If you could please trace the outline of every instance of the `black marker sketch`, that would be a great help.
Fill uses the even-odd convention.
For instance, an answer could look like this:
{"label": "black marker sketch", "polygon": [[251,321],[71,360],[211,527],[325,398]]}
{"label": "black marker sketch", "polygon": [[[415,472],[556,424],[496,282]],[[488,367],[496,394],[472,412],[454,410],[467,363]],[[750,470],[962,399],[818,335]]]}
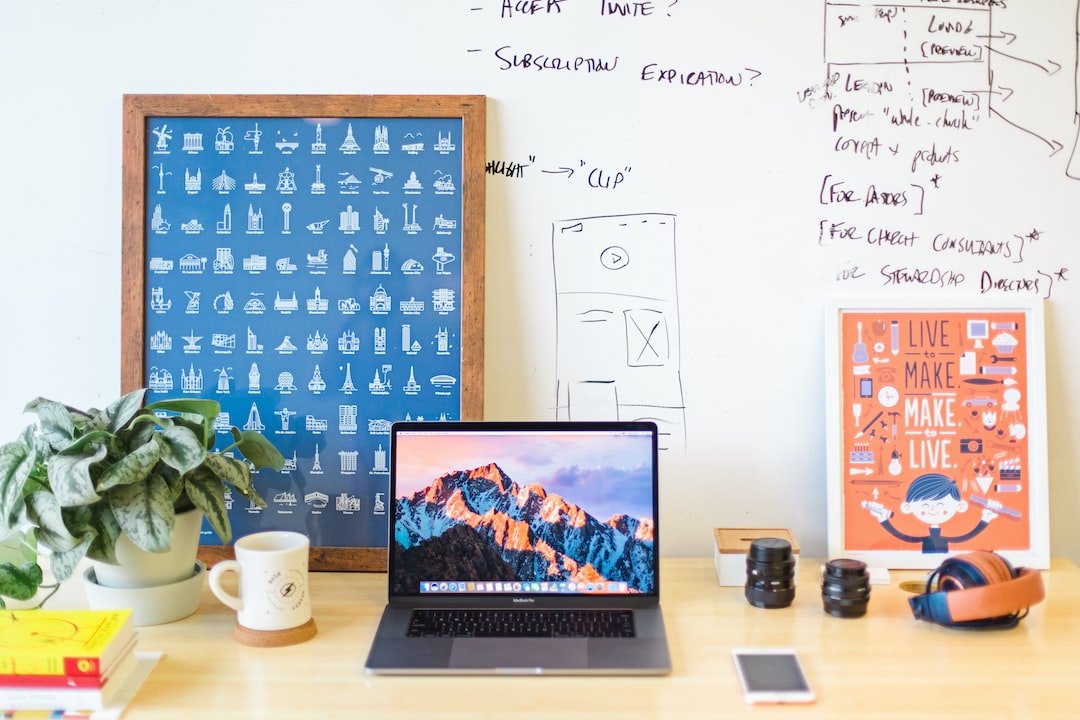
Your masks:
{"label": "black marker sketch", "polygon": [[685,448],[685,409],[680,370],[680,342],[675,243],[675,216],[667,214],[649,213],[571,219],[554,222],[552,243],[555,277],[557,337],[556,344],[556,420],[610,419],[655,421],[660,429],[662,449]]}
{"label": "black marker sketch", "polygon": [[1067,166],[1066,173],[1069,178],[1080,179],[1080,2],[1078,2],[1074,21],[1077,42],[1074,69],[1074,96],[1073,100],[1074,110],[1073,123],[1076,127],[1076,134],[1072,151]]}

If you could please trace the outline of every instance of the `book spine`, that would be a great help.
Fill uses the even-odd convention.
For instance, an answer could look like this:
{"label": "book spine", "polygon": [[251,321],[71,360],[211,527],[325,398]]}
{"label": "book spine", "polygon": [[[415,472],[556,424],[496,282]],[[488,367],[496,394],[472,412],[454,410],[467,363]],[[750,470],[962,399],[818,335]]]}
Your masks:
{"label": "book spine", "polygon": [[68,687],[101,688],[107,679],[100,675],[66,675],[44,674],[34,674],[32,675],[0,675],[0,690],[10,687],[55,687],[64,688]]}
{"label": "book spine", "polygon": [[103,710],[102,690],[73,688],[0,688],[0,707],[10,710]]}
{"label": "book spine", "polygon": [[16,675],[93,676],[100,675],[101,669],[100,658],[94,657],[10,657],[0,658],[0,675]]}

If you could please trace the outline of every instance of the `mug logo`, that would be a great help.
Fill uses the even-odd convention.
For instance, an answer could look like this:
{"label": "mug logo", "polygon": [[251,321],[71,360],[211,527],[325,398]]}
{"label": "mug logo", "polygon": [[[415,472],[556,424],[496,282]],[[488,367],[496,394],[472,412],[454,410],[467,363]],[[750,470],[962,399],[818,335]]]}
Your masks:
{"label": "mug logo", "polygon": [[289,570],[274,575],[270,580],[270,587],[267,593],[270,604],[279,610],[288,611],[294,611],[304,606],[307,600],[303,575],[299,570]]}

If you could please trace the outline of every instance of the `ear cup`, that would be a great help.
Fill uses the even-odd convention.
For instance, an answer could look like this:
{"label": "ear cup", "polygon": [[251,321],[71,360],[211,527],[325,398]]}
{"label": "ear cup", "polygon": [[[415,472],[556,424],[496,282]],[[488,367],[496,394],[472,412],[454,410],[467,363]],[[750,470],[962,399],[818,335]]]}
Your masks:
{"label": "ear cup", "polygon": [[1016,625],[1021,613],[1045,597],[1041,576],[1037,570],[1023,569],[1016,572],[1005,558],[989,551],[978,551],[947,558],[932,575],[926,593],[908,600],[916,619],[925,619],[948,626],[988,627]]}

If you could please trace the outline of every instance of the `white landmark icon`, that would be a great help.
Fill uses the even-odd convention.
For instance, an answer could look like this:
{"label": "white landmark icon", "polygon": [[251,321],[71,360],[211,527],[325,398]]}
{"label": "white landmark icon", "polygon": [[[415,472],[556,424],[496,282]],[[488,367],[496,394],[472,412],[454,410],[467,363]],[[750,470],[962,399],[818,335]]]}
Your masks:
{"label": "white landmark icon", "polygon": [[353,205],[347,205],[345,210],[340,213],[339,230],[347,234],[351,234],[356,233],[359,229],[359,212],[353,209]]}
{"label": "white landmark icon", "polygon": [[456,189],[451,175],[435,169],[435,176],[436,178],[433,184],[436,194],[452,194]]}
{"label": "white landmark icon", "polygon": [[223,210],[222,219],[216,222],[216,232],[219,234],[231,234],[232,224],[232,213],[230,204],[226,203]]}
{"label": "white landmark icon", "polygon": [[253,402],[249,411],[248,419],[247,420],[243,427],[244,430],[254,430],[260,432],[266,429],[261,420],[261,417],[257,405]]}
{"label": "white landmark icon", "polygon": [[172,375],[168,370],[154,366],[151,367],[148,379],[148,388],[154,392],[166,393],[172,391],[174,386]]}
{"label": "white landmark icon", "polygon": [[211,188],[221,194],[226,194],[235,189],[237,183],[235,179],[227,175],[226,171],[222,169],[222,173],[211,181]]}
{"label": "white landmark icon", "polygon": [[257,211],[250,203],[247,214],[247,234],[263,234],[263,214],[261,208]]}
{"label": "white landmark icon", "polygon": [[281,207],[283,215],[283,225],[281,233],[284,235],[291,234],[290,223],[290,217],[292,209],[291,203],[287,202],[284,202]]}
{"label": "white landmark icon", "polygon": [[290,424],[291,418],[295,416],[297,412],[293,411],[286,407],[284,407],[273,412],[280,418],[281,426],[280,430],[275,431],[275,434],[295,434],[295,431],[290,429]]}
{"label": "white landmark icon", "polygon": [[276,148],[281,151],[283,155],[291,155],[299,146],[299,142],[294,139],[299,135],[295,131],[293,134],[293,139],[288,139],[282,135],[280,131],[278,131],[278,140],[275,144]]}
{"label": "white landmark icon", "polygon": [[234,143],[233,134],[228,126],[217,129],[215,137],[215,151],[222,154],[230,154],[234,148]]}
{"label": "white landmark icon", "polygon": [[339,451],[340,465],[340,471],[342,475],[346,475],[355,474],[357,469],[358,451]]}
{"label": "white landmark icon", "polygon": [[452,254],[446,251],[443,246],[438,246],[436,251],[432,258],[432,259],[436,264],[436,275],[449,275],[450,273],[445,269],[447,264],[454,261],[457,258]]}
{"label": "white landmark icon", "polygon": [[172,175],[172,172],[165,172],[163,164],[151,165],[152,169],[157,169],[158,179],[158,188],[155,194],[163,195],[167,193],[164,187],[164,183],[165,177]]}
{"label": "white landmark icon", "polygon": [[200,192],[202,187],[201,168],[196,170],[196,174],[192,175],[189,170],[185,168],[184,184],[185,190],[188,194],[196,194]]}
{"label": "white landmark icon", "polygon": [[374,453],[373,466],[371,472],[373,474],[389,474],[389,471],[387,461],[387,452],[380,443]]}
{"label": "white landmark icon", "polygon": [[170,224],[163,216],[161,206],[160,204],[156,204],[151,219],[151,229],[158,234],[166,234],[170,228]]}
{"label": "white landmark icon", "polygon": [[410,171],[409,177],[405,182],[402,189],[407,194],[418,194],[423,188],[423,186],[418,179],[415,171]]}
{"label": "white landmark icon", "polygon": [[408,203],[403,203],[402,206],[405,210],[405,218],[402,230],[408,234],[418,234],[422,229],[420,225],[416,222],[416,213],[417,205],[413,203],[412,208],[411,220],[410,217]]}
{"label": "white landmark icon", "polygon": [[258,180],[257,173],[253,171],[253,176],[251,182],[244,184],[244,190],[251,194],[261,194],[266,189],[266,185]]}
{"label": "white landmark icon", "polygon": [[418,154],[424,150],[424,142],[418,139],[422,137],[422,133],[405,133],[404,139],[407,141],[401,145],[401,151],[410,154],[414,155]]}
{"label": "white landmark icon", "polygon": [[169,154],[168,143],[172,138],[172,133],[168,129],[167,123],[151,130],[152,134],[157,138],[153,154],[159,155],[162,154]]}
{"label": "white landmark icon", "polygon": [[222,367],[220,368],[215,368],[214,372],[218,373],[218,378],[216,388],[216,392],[219,394],[229,394],[231,386],[229,382],[233,379],[229,372],[233,369],[230,367]]}
{"label": "white landmark icon", "polygon": [[256,362],[253,362],[248,373],[248,392],[251,394],[259,394],[261,391],[261,373]]}
{"label": "white landmark icon", "polygon": [[181,369],[181,392],[189,394],[198,394],[202,392],[203,386],[203,376],[201,368],[196,370],[192,364],[188,370]]}
{"label": "white landmark icon", "polygon": [[360,146],[356,141],[353,134],[352,124],[350,122],[348,125],[346,137],[339,149],[343,154],[350,155],[355,154],[360,151]]}
{"label": "white landmark icon", "polygon": [[297,390],[292,373],[283,370],[278,376],[277,383],[273,389],[283,394],[291,394]]}
{"label": "white landmark icon", "polygon": [[287,165],[284,170],[279,173],[276,188],[277,191],[283,194],[291,194],[297,191],[297,186],[295,180],[295,173],[291,171]]}
{"label": "white landmark icon", "polygon": [[339,405],[339,432],[342,434],[356,434],[357,430],[357,415],[358,405]]}
{"label": "white landmark icon", "polygon": [[357,391],[357,388],[353,382],[351,375],[351,363],[346,363],[345,373],[345,378],[339,392],[349,395]]}
{"label": "white landmark icon", "polygon": [[315,180],[311,185],[311,195],[323,195],[326,191],[326,187],[321,178],[321,164],[315,164],[316,171]]}
{"label": "white landmark icon", "polygon": [[195,336],[192,331],[189,335],[181,337],[186,342],[183,348],[183,352],[187,354],[197,354],[202,351],[199,342],[202,338],[202,336]]}
{"label": "white landmark icon", "polygon": [[247,130],[244,135],[244,140],[253,143],[253,148],[249,150],[249,154],[256,155],[261,155],[262,151],[259,149],[262,133],[259,129],[257,122],[253,129]]}
{"label": "white landmark icon", "polygon": [[440,131],[438,134],[438,140],[433,149],[441,154],[445,154],[455,151],[456,147],[451,140],[451,134],[449,131],[445,137]]}
{"label": "white landmark icon", "polygon": [[387,364],[383,364],[381,368],[381,375],[378,367],[374,372],[374,378],[368,385],[370,394],[375,395],[387,395],[392,388],[389,377],[389,375],[392,370],[392,365]]}
{"label": "white landmark icon", "polygon": [[322,393],[326,388],[326,383],[322,377],[320,368],[318,364],[315,364],[313,374],[307,385],[309,391],[317,395]]}
{"label": "white landmark icon", "polygon": [[313,462],[310,472],[313,475],[320,475],[325,474],[321,466],[319,446],[316,443]]}
{"label": "white landmark icon", "polygon": [[183,143],[182,150],[190,154],[196,154],[200,152],[204,149],[203,144],[203,134],[195,132],[185,132],[183,135]]}
{"label": "white landmark icon", "polygon": [[315,140],[311,145],[311,154],[326,154],[327,146],[323,140],[321,123],[316,123]]}
{"label": "white landmark icon", "polygon": [[380,125],[375,127],[374,132],[374,143],[371,151],[376,154],[388,154],[390,150],[390,146],[388,140],[388,129],[386,125]]}

